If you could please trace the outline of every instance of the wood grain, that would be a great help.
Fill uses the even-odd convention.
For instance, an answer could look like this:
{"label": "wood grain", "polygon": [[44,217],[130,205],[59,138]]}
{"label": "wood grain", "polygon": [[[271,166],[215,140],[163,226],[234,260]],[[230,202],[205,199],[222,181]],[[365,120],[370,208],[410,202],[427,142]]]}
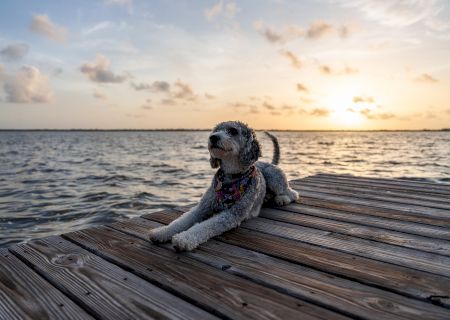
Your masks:
{"label": "wood grain", "polygon": [[412,205],[423,208],[423,210],[430,208],[450,210],[450,203],[445,203],[433,201],[428,201],[411,197],[402,197],[397,194],[397,195],[382,194],[374,192],[364,192],[360,189],[356,188],[347,188],[339,186],[333,187],[335,185],[325,184],[310,183],[307,181],[301,181],[303,182],[293,184],[293,188],[301,193],[304,191],[311,192],[317,192],[340,196],[350,196],[354,198],[369,200],[375,200],[384,202],[390,204],[388,203],[407,205]]}
{"label": "wood grain", "polygon": [[[293,318],[312,319],[343,318],[336,314],[324,309],[285,295],[260,285],[224,272],[181,254],[156,246],[144,241],[117,231],[111,231],[104,227],[66,234],[65,236],[110,261],[127,268],[139,276],[158,284],[184,298],[222,317],[230,318],[255,319],[286,319]],[[121,228],[140,235],[144,239],[149,228],[141,225],[138,221],[148,221],[144,219],[133,219],[120,223]]]}
{"label": "wood grain", "polygon": [[385,229],[398,231],[404,233],[408,233],[441,240],[450,240],[450,228],[447,228],[406,221],[401,221],[384,217],[372,216],[364,214],[360,214],[326,208],[310,206],[297,203],[293,203],[283,207],[276,208],[279,210],[299,213],[300,214],[315,216],[330,219],[354,223],[367,226],[372,226]]}
{"label": "wood grain", "polygon": [[[309,266],[335,275],[352,279],[364,283],[393,291],[408,296],[428,300],[432,299],[450,307],[450,278],[443,277],[407,268],[326,248],[315,245],[283,238],[243,228],[239,228],[235,231],[228,232],[219,237],[221,241],[296,263]],[[168,224],[179,216],[181,212],[167,210],[160,212],[156,212],[144,215],[144,218],[151,220],[149,226],[155,226],[159,223]]]}
{"label": "wood grain", "polygon": [[396,210],[389,208],[382,208],[374,207],[369,205],[355,204],[339,201],[335,201],[318,198],[307,197],[302,193],[297,203],[312,206],[327,208],[354,213],[382,217],[404,221],[419,223],[435,226],[449,228],[450,226],[450,221],[424,215],[412,214],[407,212]]}
{"label": "wood grain", "polygon": [[0,249],[0,319],[53,319],[57,320],[64,319],[92,319],[91,316],[37,274],[6,249]]}
{"label": "wood grain", "polygon": [[355,237],[372,240],[407,248],[448,256],[450,256],[450,241],[436,239],[415,235],[358,224],[339,221],[332,219],[310,216],[273,208],[264,208],[261,212],[259,216],[265,218],[297,225],[348,235]]}
{"label": "wood grain", "polygon": [[11,250],[34,268],[53,285],[57,287],[73,300],[77,302],[97,318],[102,319],[152,319],[157,318],[184,319],[188,318],[197,319],[210,319],[215,317],[198,308],[193,306],[132,274],[98,257],[58,236],[47,238],[13,246]]}
{"label": "wood grain", "polygon": [[[191,257],[217,269],[248,279],[279,291],[340,312],[353,317],[376,320],[381,319],[416,319],[420,317],[425,317],[439,319],[447,319],[450,315],[450,311],[427,303],[411,299],[399,295],[325,273],[279,259],[214,240],[201,245],[199,249],[191,252],[184,253],[183,256]],[[120,224],[120,230],[135,234],[141,238],[145,238],[145,233],[150,229],[158,226],[161,224],[143,219],[132,219]],[[97,243],[92,239],[87,239],[86,243]],[[98,248],[99,252],[104,253],[104,246]],[[164,246],[170,248],[170,243]],[[117,246],[117,240],[113,243]]]}

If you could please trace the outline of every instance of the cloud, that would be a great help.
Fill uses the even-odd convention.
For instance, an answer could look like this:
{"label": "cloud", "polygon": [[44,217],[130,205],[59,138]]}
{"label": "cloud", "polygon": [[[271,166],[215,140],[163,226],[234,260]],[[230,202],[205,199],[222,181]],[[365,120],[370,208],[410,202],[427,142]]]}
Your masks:
{"label": "cloud", "polygon": [[104,0],[103,2],[108,5],[117,5],[122,6],[131,5],[133,2],[133,0]]}
{"label": "cloud", "polygon": [[30,30],[34,32],[44,36],[56,42],[61,43],[65,41],[67,31],[66,29],[53,23],[47,15],[34,15],[30,26]]}
{"label": "cloud", "polygon": [[196,96],[191,86],[187,83],[177,80],[174,85],[174,88],[176,88],[172,93],[173,98],[177,99],[186,100],[195,100]]}
{"label": "cloud", "polygon": [[281,50],[280,53],[289,60],[291,64],[294,68],[299,69],[301,68],[302,64],[300,60],[295,54],[290,51],[286,50]]}
{"label": "cloud", "polygon": [[96,99],[105,100],[107,99],[107,96],[103,93],[101,92],[96,89],[95,88],[93,95]]}
{"label": "cloud", "polygon": [[4,70],[4,67],[1,63],[0,65],[0,77],[2,75]]}
{"label": "cloud", "polygon": [[328,109],[324,108],[315,108],[309,112],[309,115],[319,117],[325,117],[329,115],[330,113],[330,111]]}
{"label": "cloud", "polygon": [[91,34],[108,28],[112,26],[112,23],[109,21],[102,21],[89,28],[82,31],[82,34],[86,36]]}
{"label": "cloud", "polygon": [[427,73],[424,73],[415,79],[416,82],[431,83],[436,83],[440,81],[431,75]]}
{"label": "cloud", "polygon": [[110,69],[110,61],[104,56],[100,54],[97,54],[95,62],[91,63],[85,63],[80,67],[80,71],[86,75],[91,80],[95,82],[104,83],[120,83],[124,81],[130,77],[127,75],[117,75],[113,73]]}
{"label": "cloud", "polygon": [[359,111],[359,113],[363,115],[368,119],[373,120],[387,120],[391,119],[396,118],[395,114],[391,113],[373,113],[371,109],[366,108]]}
{"label": "cloud", "polygon": [[358,69],[347,66],[343,69],[339,71],[334,70],[331,66],[325,65],[319,65],[318,67],[320,72],[327,75],[349,75],[358,73],[359,71]]}
{"label": "cloud", "polygon": [[374,98],[369,96],[364,95],[362,96],[354,96],[353,98],[353,102],[356,103],[374,103],[375,101],[375,99]]}
{"label": "cloud", "polygon": [[263,107],[264,107],[269,110],[274,110],[275,108],[273,105],[266,102],[263,103]]}
{"label": "cloud", "polygon": [[279,31],[274,30],[274,28],[269,26],[269,27],[264,28],[264,23],[261,21],[255,21],[254,24],[254,29],[264,36],[269,42],[274,43],[284,43],[291,40],[302,37],[304,34],[304,29],[296,25],[289,25],[285,26],[283,30]]}
{"label": "cloud", "polygon": [[18,60],[22,58],[27,54],[29,50],[29,46],[27,44],[23,43],[18,43],[16,44],[12,44],[0,50],[0,56],[1,56],[7,60]]}
{"label": "cloud", "polygon": [[367,19],[374,21],[387,26],[399,27],[403,27],[411,25],[421,21],[428,21],[433,19],[443,10],[444,2],[440,0],[403,0],[399,1],[385,0],[335,0],[343,6],[355,8],[364,14]]}
{"label": "cloud", "polygon": [[13,103],[44,103],[49,102],[53,99],[53,94],[49,86],[47,77],[41,73],[39,69],[33,66],[23,66],[18,70],[16,74],[7,76],[4,82],[4,90],[6,94],[6,101]]}
{"label": "cloud", "polygon": [[309,93],[309,89],[304,85],[300,83],[297,83],[296,86],[297,90],[302,92]]}
{"label": "cloud", "polygon": [[312,23],[311,23],[306,32],[306,37],[310,39],[318,39],[329,35],[333,33],[335,28],[331,25],[325,22],[321,21],[317,21]]}
{"label": "cloud", "polygon": [[225,18],[229,19],[233,19],[238,12],[239,12],[239,8],[237,6],[235,2],[229,2],[222,0],[221,0],[209,9],[204,9],[204,14],[205,18],[209,21],[211,21],[217,16],[223,15]]}
{"label": "cloud", "polygon": [[325,74],[329,75],[333,73],[333,71],[330,66],[325,65],[321,65],[318,67],[321,72]]}
{"label": "cloud", "polygon": [[205,95],[205,98],[209,99],[207,100],[212,100],[216,98],[215,96],[205,92],[204,97]]}
{"label": "cloud", "polygon": [[152,106],[148,104],[145,104],[140,107],[145,110],[150,110],[154,108]]}
{"label": "cloud", "polygon": [[170,98],[165,98],[167,99],[162,99],[160,102],[161,104],[171,106],[177,105],[177,103],[174,99]]}
{"label": "cloud", "polygon": [[151,84],[146,83],[142,83],[136,84],[138,83],[131,82],[131,85],[135,90],[140,91],[144,90],[154,92],[169,92],[170,90],[170,85],[168,82],[162,81],[155,81]]}

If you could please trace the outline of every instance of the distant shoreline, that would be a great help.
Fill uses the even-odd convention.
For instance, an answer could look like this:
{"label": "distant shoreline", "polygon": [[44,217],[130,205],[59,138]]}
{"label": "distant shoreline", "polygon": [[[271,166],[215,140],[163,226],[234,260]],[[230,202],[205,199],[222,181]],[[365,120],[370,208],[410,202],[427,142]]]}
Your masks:
{"label": "distant shoreline", "polygon": [[[0,129],[0,132],[198,132],[209,131],[212,129],[195,129],[173,128],[168,128],[164,129]],[[313,130],[306,130],[272,129],[256,129],[257,132],[261,131],[284,132],[450,132],[450,128],[444,128],[442,129],[426,129],[410,130],[406,129],[390,130],[386,129],[370,130],[353,130],[349,129],[341,130],[327,130],[323,129]]]}

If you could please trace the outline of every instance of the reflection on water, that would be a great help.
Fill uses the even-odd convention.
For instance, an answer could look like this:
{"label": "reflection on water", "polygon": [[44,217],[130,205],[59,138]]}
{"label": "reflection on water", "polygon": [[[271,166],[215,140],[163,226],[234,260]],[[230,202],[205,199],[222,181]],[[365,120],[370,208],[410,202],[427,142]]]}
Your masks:
{"label": "reflection on water", "polygon": [[[114,221],[124,217],[131,217],[165,208],[197,202],[215,172],[209,166],[209,156],[206,147],[207,132],[0,132],[0,246],[32,238],[41,237]],[[422,178],[445,183],[450,182],[450,132],[278,132],[282,152],[281,165],[290,179],[299,178],[318,173],[342,173],[378,177]],[[263,150],[263,160],[269,160],[272,153],[271,141],[263,134],[258,133]]]}

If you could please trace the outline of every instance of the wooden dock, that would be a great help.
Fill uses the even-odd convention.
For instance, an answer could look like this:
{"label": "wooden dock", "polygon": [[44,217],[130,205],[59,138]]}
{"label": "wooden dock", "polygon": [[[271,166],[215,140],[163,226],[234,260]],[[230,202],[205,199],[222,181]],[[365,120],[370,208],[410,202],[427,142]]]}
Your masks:
{"label": "wooden dock", "polygon": [[116,223],[37,240],[0,250],[0,319],[214,319],[350,319],[450,319],[450,186],[423,182],[321,174],[290,182],[301,194],[300,202],[280,208],[264,208],[258,218],[243,223],[241,227],[212,240],[191,253],[175,253],[169,244],[154,245],[144,239],[149,229],[168,223],[180,215],[186,208],[167,210]]}

